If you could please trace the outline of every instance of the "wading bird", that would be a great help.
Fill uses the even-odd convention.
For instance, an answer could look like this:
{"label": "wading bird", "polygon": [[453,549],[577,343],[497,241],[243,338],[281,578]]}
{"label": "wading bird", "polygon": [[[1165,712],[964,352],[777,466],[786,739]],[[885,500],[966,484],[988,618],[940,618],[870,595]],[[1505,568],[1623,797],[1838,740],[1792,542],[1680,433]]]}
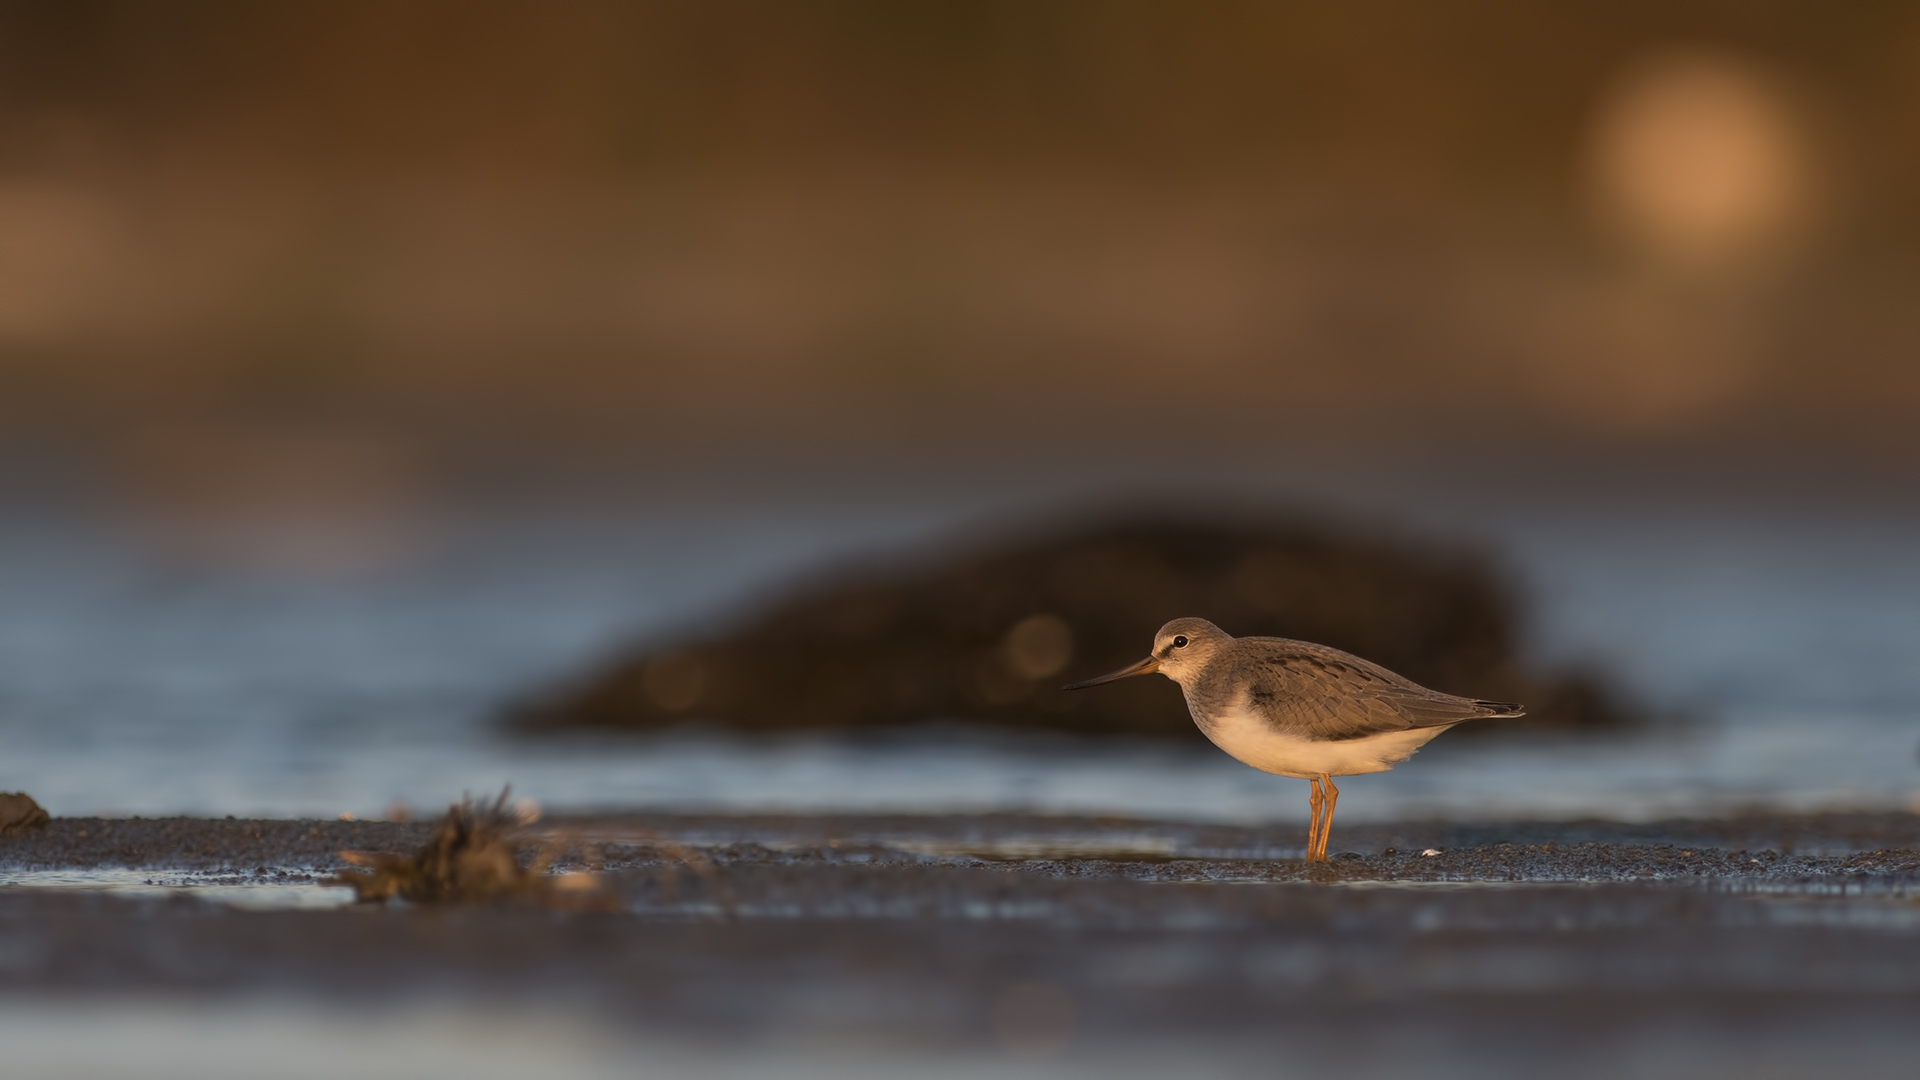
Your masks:
{"label": "wading bird", "polygon": [[1306,861],[1324,861],[1338,791],[1331,777],[1387,771],[1452,726],[1475,718],[1524,716],[1519,704],[1464,698],[1431,690],[1361,658],[1327,646],[1274,637],[1234,637],[1200,618],[1179,618],[1165,624],[1156,635],[1150,656],[1126,668],[1065,687],[1069,691],[1140,675],[1162,673],[1180,685],[1196,725],[1215,745],[1241,762],[1266,772],[1310,781],[1311,826]]}

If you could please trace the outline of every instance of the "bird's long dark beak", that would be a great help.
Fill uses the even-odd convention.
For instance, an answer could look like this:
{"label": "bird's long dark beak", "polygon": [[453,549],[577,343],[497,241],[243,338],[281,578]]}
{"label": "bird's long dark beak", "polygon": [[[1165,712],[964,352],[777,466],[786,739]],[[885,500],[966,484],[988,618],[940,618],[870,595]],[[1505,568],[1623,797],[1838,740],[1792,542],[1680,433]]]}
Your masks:
{"label": "bird's long dark beak", "polygon": [[1148,658],[1122,669],[1097,677],[1065,686],[1062,690],[1076,690],[1136,676],[1157,673],[1159,666],[1159,659],[1150,655]]}

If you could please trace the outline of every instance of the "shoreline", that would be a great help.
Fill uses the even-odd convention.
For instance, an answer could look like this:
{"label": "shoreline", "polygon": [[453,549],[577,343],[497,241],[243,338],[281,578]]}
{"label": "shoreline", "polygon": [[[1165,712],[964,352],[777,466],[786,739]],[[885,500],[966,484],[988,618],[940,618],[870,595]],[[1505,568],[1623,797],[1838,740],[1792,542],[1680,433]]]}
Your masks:
{"label": "shoreline", "polygon": [[[126,892],[21,884],[22,877],[113,866],[145,868],[161,880],[312,889],[345,849],[410,851],[432,823],[56,818],[40,831],[0,835],[0,947],[0,1000],[83,1016],[157,998],[214,1024],[243,1027],[266,1001],[282,1022],[333,1032],[343,1011],[381,1025],[426,1013],[563,1020],[617,1062],[600,1076],[667,1059],[722,1075],[862,1075],[962,1062],[961,1074],[1162,1075],[1180,1058],[1228,1075],[1270,1075],[1276,1054],[1342,1076],[1360,1044],[1366,1071],[1466,1076],[1473,1068],[1582,1076],[1699,1074],[1643,1062],[1717,1062],[1844,1061],[1856,1076],[1901,1075],[1920,1045],[1920,818],[1888,813],[1693,819],[1655,824],[1498,822],[1336,826],[1335,847],[1355,854],[1310,868],[1297,859],[1303,830],[1104,818],[1007,815],[600,815],[544,821],[528,829],[561,871],[587,875],[592,887],[559,903],[454,907],[347,905],[303,909],[217,902],[191,884]],[[475,1062],[460,1034],[441,1060]],[[584,1045],[571,1034],[552,1047],[558,1063]]]}
{"label": "shoreline", "polygon": [[[1245,825],[1103,815],[1024,813],[750,813],[634,812],[553,815],[521,828],[529,844],[611,844],[643,849],[655,843],[711,849],[725,861],[750,846],[829,860],[844,848],[936,859],[943,856],[1007,862],[1056,857],[1097,862],[1165,859],[1297,862],[1306,830],[1293,824]],[[1920,814],[1897,811],[1838,811],[1806,814],[1762,812],[1641,822],[1602,819],[1363,822],[1336,826],[1331,851],[1385,872],[1387,852],[1478,849],[1534,852],[1533,877],[1572,865],[1567,850],[1605,845],[1619,859],[1638,849],[1693,849],[1701,861],[1677,863],[1677,868],[1708,876],[1721,870],[1705,858],[1710,850],[1830,857],[1886,849],[1920,849]],[[348,818],[54,817],[44,826],[0,833],[0,869],[110,866],[163,869],[247,868],[331,870],[344,866],[339,851],[407,851],[424,842],[437,818],[391,821]]]}

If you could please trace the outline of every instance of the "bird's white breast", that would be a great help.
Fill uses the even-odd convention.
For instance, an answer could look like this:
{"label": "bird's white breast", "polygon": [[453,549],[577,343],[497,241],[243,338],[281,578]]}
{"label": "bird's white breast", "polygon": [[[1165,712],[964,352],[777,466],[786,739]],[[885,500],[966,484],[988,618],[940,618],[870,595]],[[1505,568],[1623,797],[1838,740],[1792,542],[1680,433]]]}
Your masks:
{"label": "bird's white breast", "polygon": [[1443,727],[1414,728],[1337,741],[1317,740],[1280,731],[1258,714],[1239,704],[1195,721],[1212,742],[1235,759],[1264,772],[1307,780],[1321,775],[1344,776],[1386,771],[1412,755],[1423,745],[1447,729]]}

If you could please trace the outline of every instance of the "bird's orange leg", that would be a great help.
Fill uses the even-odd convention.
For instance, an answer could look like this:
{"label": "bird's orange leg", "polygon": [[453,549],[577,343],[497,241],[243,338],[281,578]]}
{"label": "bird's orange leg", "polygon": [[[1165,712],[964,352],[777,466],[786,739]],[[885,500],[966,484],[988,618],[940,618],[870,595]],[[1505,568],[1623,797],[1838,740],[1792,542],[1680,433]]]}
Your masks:
{"label": "bird's orange leg", "polygon": [[1305,861],[1310,862],[1316,861],[1320,841],[1323,798],[1320,782],[1317,778],[1310,780],[1310,796],[1311,820],[1309,839],[1306,850]]}
{"label": "bird's orange leg", "polygon": [[1326,850],[1330,836],[1331,824],[1340,791],[1334,786],[1331,776],[1323,773],[1318,779],[1325,792],[1325,806],[1321,818],[1318,841],[1317,859],[1322,862],[1327,860]]}

